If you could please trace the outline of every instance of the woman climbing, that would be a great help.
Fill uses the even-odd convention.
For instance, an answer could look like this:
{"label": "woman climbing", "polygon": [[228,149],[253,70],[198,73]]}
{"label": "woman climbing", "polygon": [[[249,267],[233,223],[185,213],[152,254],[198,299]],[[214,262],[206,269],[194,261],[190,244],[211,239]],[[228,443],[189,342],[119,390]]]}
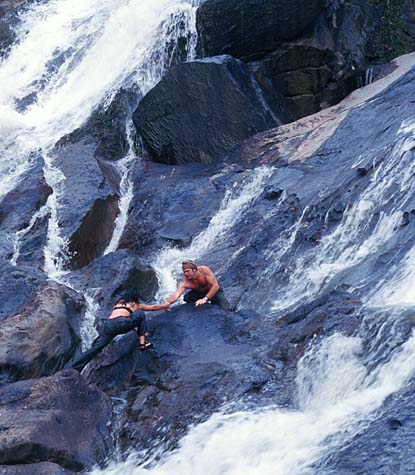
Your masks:
{"label": "woman climbing", "polygon": [[135,289],[131,289],[124,292],[117,300],[108,319],[105,320],[97,338],[93,342],[91,348],[85,352],[71,364],[70,368],[80,371],[85,367],[87,363],[91,360],[118,335],[127,333],[132,330],[136,331],[139,341],[139,346],[141,351],[147,350],[154,345],[145,339],[148,334],[146,330],[144,310],[149,311],[164,310],[169,311],[169,304],[165,303],[160,305],[146,305],[140,303],[138,294]]}

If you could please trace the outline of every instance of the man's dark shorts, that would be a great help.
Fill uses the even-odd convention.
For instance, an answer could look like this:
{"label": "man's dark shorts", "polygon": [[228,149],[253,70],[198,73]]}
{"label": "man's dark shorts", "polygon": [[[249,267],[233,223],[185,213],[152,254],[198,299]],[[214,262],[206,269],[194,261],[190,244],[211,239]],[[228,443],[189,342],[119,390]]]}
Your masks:
{"label": "man's dark shorts", "polygon": [[[234,311],[236,308],[232,307],[226,298],[222,289],[220,288],[216,294],[210,300],[211,303],[219,306],[225,310],[230,311]],[[185,302],[189,303],[193,303],[200,299],[204,298],[207,292],[200,292],[196,290],[191,290],[185,294],[183,298]]]}

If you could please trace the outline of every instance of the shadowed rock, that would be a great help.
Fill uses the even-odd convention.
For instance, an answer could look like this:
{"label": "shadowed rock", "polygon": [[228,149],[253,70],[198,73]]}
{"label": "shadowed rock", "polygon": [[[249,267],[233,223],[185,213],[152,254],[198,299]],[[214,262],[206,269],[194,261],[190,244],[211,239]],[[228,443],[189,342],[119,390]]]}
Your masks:
{"label": "shadowed rock", "polygon": [[180,64],[168,72],[165,76],[141,101],[133,116],[135,126],[152,160],[171,165],[192,162],[211,163],[224,156],[238,143],[249,136],[277,125],[278,122],[266,102],[258,85],[243,64],[230,57],[220,57],[206,61],[198,61]]}
{"label": "shadowed rock", "polygon": [[35,293],[16,314],[12,314],[0,322],[0,379],[2,383],[15,381],[21,379],[26,379],[49,375],[62,368],[74,353],[79,343],[79,320],[83,303],[75,292],[57,284],[51,283]]}
{"label": "shadowed rock", "polygon": [[70,471],[54,463],[48,462],[41,462],[39,463],[28,464],[12,465],[4,465],[0,466],[0,475],[75,475],[75,472]]}
{"label": "shadowed rock", "polygon": [[261,56],[273,50],[284,41],[291,40],[299,36],[307,26],[313,23],[318,15],[327,4],[326,0],[284,0],[276,1],[263,0],[254,2],[249,0],[208,0],[197,10],[197,28],[199,33],[198,46],[199,55],[212,56],[220,54],[229,54],[235,57]]}
{"label": "shadowed rock", "polygon": [[43,171],[44,163],[42,157],[38,156],[33,158],[33,165],[21,178],[17,186],[3,197],[0,204],[0,217],[1,243],[7,250],[6,257],[11,258],[13,251],[12,243],[16,238],[16,232],[27,229],[27,233],[19,237],[19,253],[18,262],[34,263],[40,266],[43,261],[43,256],[39,249],[46,241],[47,226],[43,219],[47,213],[38,215],[34,222],[31,222],[36,212],[39,212],[46,202],[52,191],[51,187],[46,183]]}
{"label": "shadowed rock", "polygon": [[112,448],[112,440],[109,428],[111,413],[111,403],[108,397],[94,386],[88,386],[76,371],[67,370],[50,377],[14,383],[0,387],[0,422],[2,429],[0,433],[0,465],[14,465],[38,462],[50,462],[77,472],[103,462]]}

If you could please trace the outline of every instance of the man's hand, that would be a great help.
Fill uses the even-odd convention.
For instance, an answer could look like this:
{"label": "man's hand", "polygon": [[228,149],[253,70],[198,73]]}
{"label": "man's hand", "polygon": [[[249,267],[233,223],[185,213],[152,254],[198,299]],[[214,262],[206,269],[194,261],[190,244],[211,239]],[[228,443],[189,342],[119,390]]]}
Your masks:
{"label": "man's hand", "polygon": [[196,307],[199,306],[206,304],[208,302],[208,298],[207,297],[203,297],[205,298],[200,299],[195,302],[195,305]]}
{"label": "man's hand", "polygon": [[170,312],[171,308],[170,310],[170,304],[169,302],[165,302],[163,305],[163,309],[167,312]]}

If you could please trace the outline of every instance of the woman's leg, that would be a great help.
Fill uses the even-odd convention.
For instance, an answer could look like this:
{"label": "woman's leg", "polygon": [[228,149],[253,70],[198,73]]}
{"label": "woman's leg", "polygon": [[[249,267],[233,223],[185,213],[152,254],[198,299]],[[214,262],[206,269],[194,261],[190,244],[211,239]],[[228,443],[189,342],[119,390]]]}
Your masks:
{"label": "woman's leg", "polygon": [[77,370],[81,372],[88,362],[94,358],[98,353],[102,351],[102,349],[110,343],[115,336],[115,335],[104,332],[98,336],[94,341],[90,349],[82,354],[77,360],[71,364],[70,368]]}

